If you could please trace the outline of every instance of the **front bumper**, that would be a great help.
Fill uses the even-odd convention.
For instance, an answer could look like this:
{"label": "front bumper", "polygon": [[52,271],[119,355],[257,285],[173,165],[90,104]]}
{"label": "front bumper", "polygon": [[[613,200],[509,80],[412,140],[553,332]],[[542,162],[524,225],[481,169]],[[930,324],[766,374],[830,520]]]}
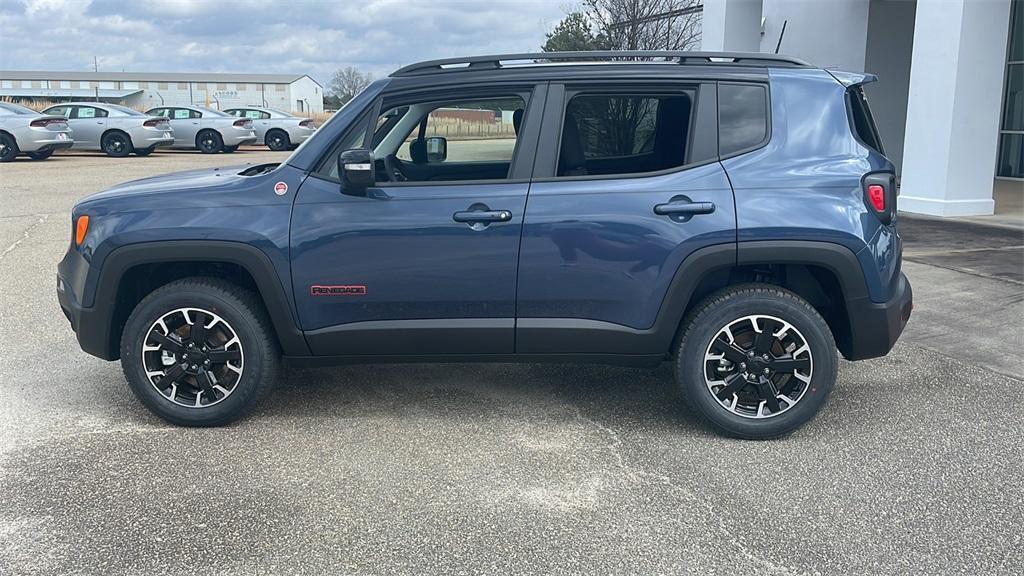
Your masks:
{"label": "front bumper", "polygon": [[82,350],[92,355],[105,360],[116,360],[119,352],[112,346],[110,310],[98,306],[86,307],[82,305],[82,297],[90,264],[76,251],[70,248],[58,266],[57,283],[57,293],[58,301],[63,313],[70,323]]}
{"label": "front bumper", "polygon": [[848,342],[840,342],[840,348],[844,356],[849,360],[860,360],[884,356],[892,349],[908,322],[913,309],[913,295],[911,286],[905,275],[901,272],[893,298],[884,303],[873,303],[867,297],[847,302],[847,312],[851,329]]}

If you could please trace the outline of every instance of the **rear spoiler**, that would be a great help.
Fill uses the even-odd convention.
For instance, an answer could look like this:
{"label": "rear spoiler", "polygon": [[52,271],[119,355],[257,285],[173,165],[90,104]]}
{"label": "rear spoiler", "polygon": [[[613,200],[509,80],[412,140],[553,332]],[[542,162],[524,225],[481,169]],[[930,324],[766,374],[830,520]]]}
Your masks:
{"label": "rear spoiler", "polygon": [[826,70],[830,75],[846,88],[862,85],[878,81],[878,77],[874,74],[866,73],[849,72],[837,70]]}

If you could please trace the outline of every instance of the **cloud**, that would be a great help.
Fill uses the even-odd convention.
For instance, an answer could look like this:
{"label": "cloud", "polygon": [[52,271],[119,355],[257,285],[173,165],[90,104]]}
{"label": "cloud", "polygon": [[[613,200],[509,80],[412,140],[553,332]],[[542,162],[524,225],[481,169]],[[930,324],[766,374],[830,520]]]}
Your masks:
{"label": "cloud", "polygon": [[195,72],[306,73],[326,84],[335,69],[350,65],[382,77],[402,65],[427,59],[492,53],[538,51],[545,34],[562,16],[564,3],[558,0],[495,0],[481,1],[403,0],[329,1],[315,0],[109,0],[0,0],[0,69],[90,70],[96,55],[101,70],[146,72],[191,71]]}

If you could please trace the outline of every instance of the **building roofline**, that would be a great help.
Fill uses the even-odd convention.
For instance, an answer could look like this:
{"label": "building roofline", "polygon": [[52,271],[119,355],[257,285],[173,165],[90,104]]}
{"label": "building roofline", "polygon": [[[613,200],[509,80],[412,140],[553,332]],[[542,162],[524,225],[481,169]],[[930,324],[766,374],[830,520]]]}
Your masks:
{"label": "building roofline", "polygon": [[145,81],[168,82],[211,82],[224,81],[242,83],[291,84],[303,78],[308,78],[322,88],[324,87],[308,74],[258,74],[202,72],[112,72],[38,70],[0,70],[0,79],[7,80],[90,81]]}

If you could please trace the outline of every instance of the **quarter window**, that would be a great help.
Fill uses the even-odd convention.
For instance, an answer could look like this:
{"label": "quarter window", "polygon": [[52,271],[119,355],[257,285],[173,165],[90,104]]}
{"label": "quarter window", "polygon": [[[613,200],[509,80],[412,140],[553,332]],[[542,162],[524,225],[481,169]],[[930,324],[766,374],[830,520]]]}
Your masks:
{"label": "quarter window", "polygon": [[764,86],[751,84],[733,84],[721,83],[718,90],[719,118],[719,152],[722,157],[753,148],[761,144],[767,138],[767,94]]}
{"label": "quarter window", "polygon": [[683,92],[656,94],[635,93],[619,94],[579,94],[571,98],[566,108],[561,137],[557,175],[561,177],[646,173],[680,167],[687,163],[691,121],[695,91],[691,89]]}

